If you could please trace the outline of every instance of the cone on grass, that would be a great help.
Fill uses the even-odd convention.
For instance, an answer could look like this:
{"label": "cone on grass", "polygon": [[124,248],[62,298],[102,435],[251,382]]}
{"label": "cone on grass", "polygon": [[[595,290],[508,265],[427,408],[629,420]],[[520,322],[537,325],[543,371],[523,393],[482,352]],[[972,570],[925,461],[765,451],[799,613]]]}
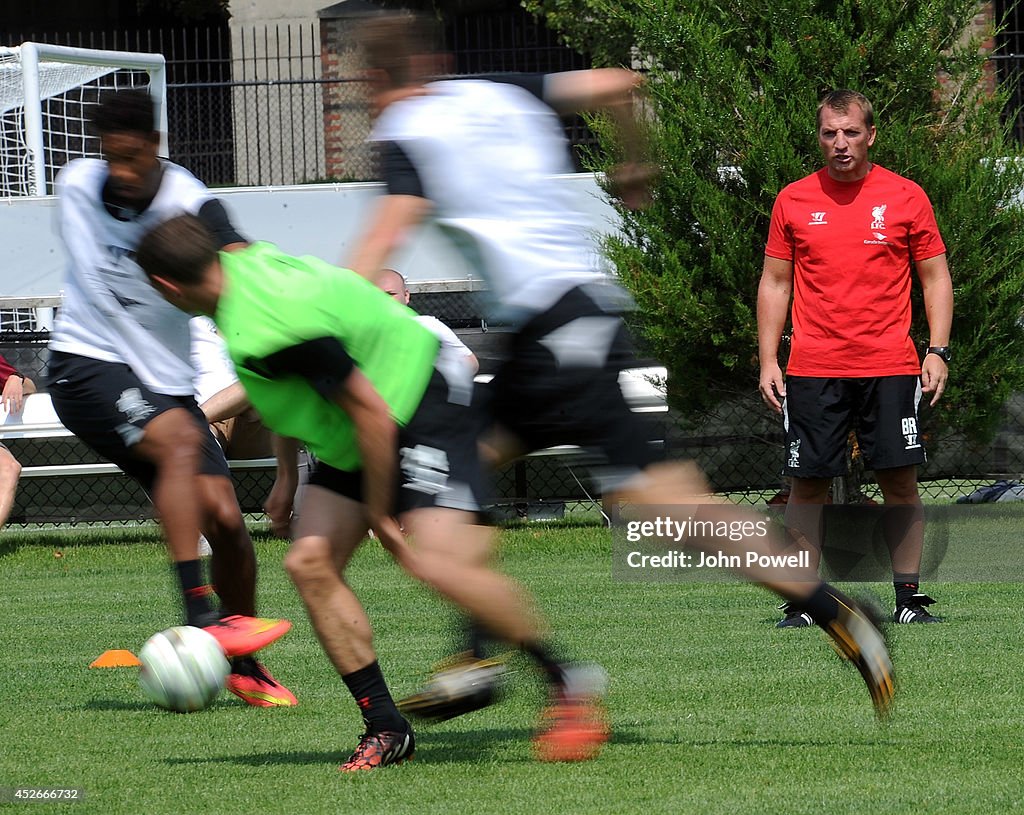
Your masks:
{"label": "cone on grass", "polygon": [[141,665],[140,661],[131,651],[127,650],[113,649],[115,650],[107,650],[88,666],[92,668],[137,667]]}

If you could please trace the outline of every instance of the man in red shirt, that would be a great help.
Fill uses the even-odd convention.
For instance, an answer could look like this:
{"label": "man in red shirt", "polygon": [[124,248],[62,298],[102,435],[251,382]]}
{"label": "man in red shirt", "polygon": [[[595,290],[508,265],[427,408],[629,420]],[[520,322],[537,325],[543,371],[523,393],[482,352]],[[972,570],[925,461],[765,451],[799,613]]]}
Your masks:
{"label": "man in red shirt", "polygon": [[[0,382],[2,409],[3,413],[21,413],[25,396],[36,392],[36,387],[32,380],[19,373],[4,357],[0,355]],[[5,524],[12,509],[17,487],[21,472],[21,465],[5,446],[0,443],[0,529]]]}
{"label": "man in red shirt", "polygon": [[[945,250],[928,197],[917,184],[869,161],[868,152],[876,138],[872,105],[861,93],[839,89],[826,95],[818,107],[818,139],[826,167],[782,189],[774,205],[758,298],[758,320],[761,398],[785,418],[787,459],[785,473],[793,479],[786,520],[796,536],[820,559],[819,507],[826,503],[832,478],[845,472],[847,436],[854,427],[866,464],[873,470],[887,506],[906,509],[887,516],[886,529],[896,592],[895,623],[938,622],[926,609],[934,600],[920,593],[919,576],[923,542],[923,512],[917,484],[917,466],[926,460],[918,425],[918,406],[922,393],[931,395],[931,406],[941,397],[947,380],[953,297]],[[921,283],[930,334],[929,347],[922,363],[911,337],[911,267]],[[776,357],[792,296],[792,344],[785,380]],[[805,611],[790,604],[780,627],[800,627],[811,622]]]}

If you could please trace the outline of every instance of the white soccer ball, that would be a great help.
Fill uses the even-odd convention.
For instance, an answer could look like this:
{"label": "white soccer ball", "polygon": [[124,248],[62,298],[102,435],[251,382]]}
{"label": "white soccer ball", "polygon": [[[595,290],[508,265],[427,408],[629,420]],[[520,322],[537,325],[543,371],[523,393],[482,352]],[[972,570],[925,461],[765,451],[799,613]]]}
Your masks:
{"label": "white soccer ball", "polygon": [[179,712],[190,712],[204,709],[219,695],[230,672],[230,665],[220,645],[212,635],[200,628],[189,626],[176,626],[153,635],[143,646],[140,652],[140,684],[147,698],[160,707]]}

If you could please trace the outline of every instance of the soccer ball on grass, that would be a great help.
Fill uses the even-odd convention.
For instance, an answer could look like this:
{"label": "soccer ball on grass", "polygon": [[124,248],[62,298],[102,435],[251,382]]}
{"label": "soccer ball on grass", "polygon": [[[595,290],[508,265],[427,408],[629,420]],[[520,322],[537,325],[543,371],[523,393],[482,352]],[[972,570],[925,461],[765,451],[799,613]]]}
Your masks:
{"label": "soccer ball on grass", "polygon": [[204,709],[219,695],[230,672],[230,666],[219,643],[211,634],[199,628],[190,626],[176,626],[153,635],[143,646],[140,652],[140,684],[147,698],[160,707],[179,712],[190,712]]}

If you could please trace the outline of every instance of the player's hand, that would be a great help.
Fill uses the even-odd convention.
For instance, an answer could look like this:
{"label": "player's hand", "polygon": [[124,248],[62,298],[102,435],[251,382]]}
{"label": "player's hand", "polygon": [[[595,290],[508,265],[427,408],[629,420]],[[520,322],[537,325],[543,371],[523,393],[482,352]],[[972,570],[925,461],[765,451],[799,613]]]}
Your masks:
{"label": "player's hand", "polygon": [[18,413],[22,410],[24,399],[24,380],[18,375],[12,374],[7,380],[4,386],[1,398],[4,406],[9,413]]}
{"label": "player's hand", "polygon": [[933,394],[929,404],[933,406],[938,402],[944,392],[948,376],[948,364],[936,354],[927,354],[922,364],[921,381],[923,394]]}
{"label": "player's hand", "polygon": [[652,201],[651,186],[661,172],[653,165],[637,162],[625,162],[614,167],[607,173],[609,188],[612,195],[620,200],[629,210],[640,210],[650,205]]}
{"label": "player's hand", "polygon": [[406,540],[398,521],[393,516],[386,515],[378,517],[370,517],[370,524],[371,529],[381,544],[401,567],[407,571],[412,571],[414,555]]}
{"label": "player's hand", "polygon": [[785,382],[779,364],[774,363],[762,365],[759,384],[759,391],[764,402],[777,413],[782,413],[782,401],[786,395]]}
{"label": "player's hand", "polygon": [[282,479],[279,475],[275,482],[264,504],[264,509],[270,522],[273,534],[286,539],[291,539],[291,525],[293,517],[294,501],[296,486],[292,479],[288,478]]}

